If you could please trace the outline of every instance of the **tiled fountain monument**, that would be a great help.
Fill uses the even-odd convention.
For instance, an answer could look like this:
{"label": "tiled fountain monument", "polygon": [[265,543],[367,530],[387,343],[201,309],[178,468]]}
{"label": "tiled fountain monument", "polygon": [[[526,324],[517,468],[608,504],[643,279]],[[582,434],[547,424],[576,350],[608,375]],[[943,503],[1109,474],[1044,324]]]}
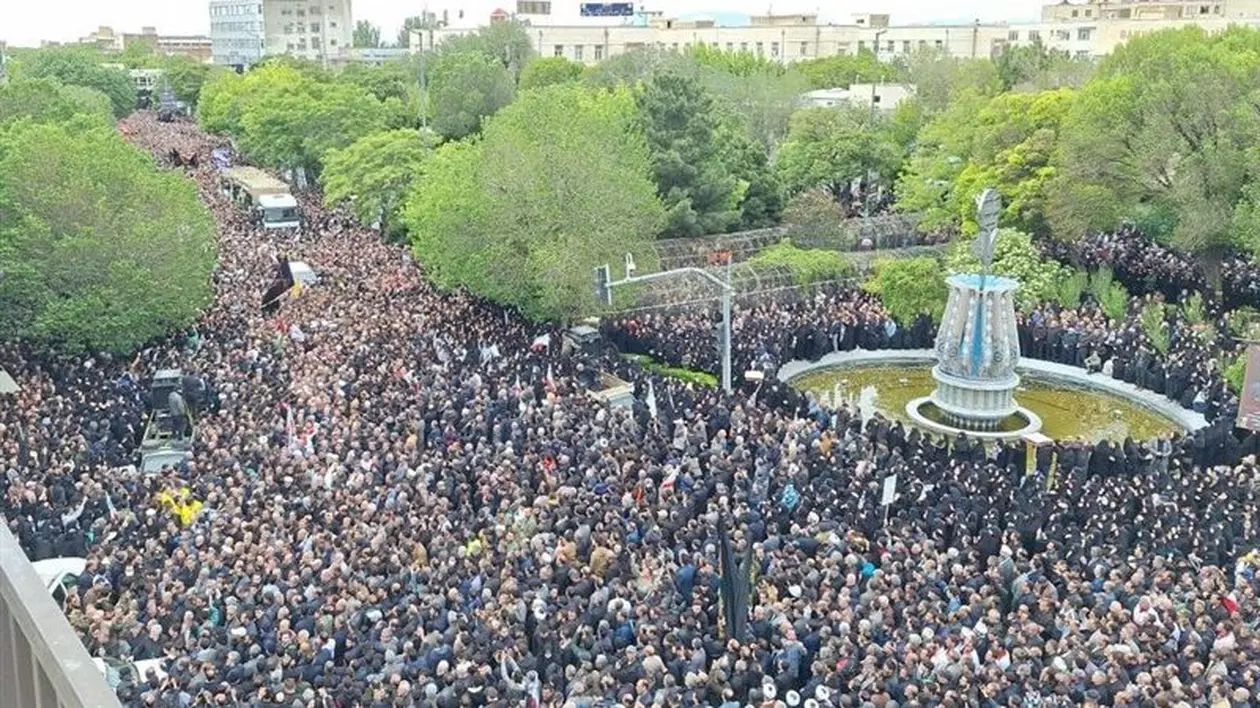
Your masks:
{"label": "tiled fountain monument", "polygon": [[965,432],[987,438],[1011,438],[1039,431],[1042,422],[1037,415],[1019,405],[1013,396],[1021,381],[1016,371],[1020,356],[1014,297],[1020,285],[1015,279],[989,275],[997,234],[997,221],[1002,206],[996,190],[988,189],[977,199],[980,229],[974,246],[981,265],[980,274],[958,274],[947,279],[949,294],[935,344],[936,363],[931,372],[937,386],[930,396],[914,399],[907,404],[907,414],[921,425],[943,432]]}

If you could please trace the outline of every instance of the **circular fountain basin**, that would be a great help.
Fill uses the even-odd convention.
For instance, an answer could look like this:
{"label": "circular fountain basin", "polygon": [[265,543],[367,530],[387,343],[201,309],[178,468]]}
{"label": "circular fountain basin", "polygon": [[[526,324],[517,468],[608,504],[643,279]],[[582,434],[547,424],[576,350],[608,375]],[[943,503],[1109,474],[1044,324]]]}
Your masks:
{"label": "circular fountain basin", "polygon": [[[1161,396],[1120,381],[1072,367],[1024,358],[1019,366],[1020,384],[1014,393],[1017,409],[990,431],[965,431],[969,437],[985,439],[1011,439],[1038,431],[1053,439],[1120,440],[1130,436],[1139,441],[1163,434],[1199,429],[1207,424],[1202,415],[1184,409]],[[932,376],[933,352],[928,350],[875,352],[861,351],[832,353],[819,362],[792,362],[781,367],[778,378],[829,401],[837,397],[857,405],[865,418],[878,412],[888,417],[944,435],[959,432],[947,413],[933,405],[931,395],[937,383]]]}

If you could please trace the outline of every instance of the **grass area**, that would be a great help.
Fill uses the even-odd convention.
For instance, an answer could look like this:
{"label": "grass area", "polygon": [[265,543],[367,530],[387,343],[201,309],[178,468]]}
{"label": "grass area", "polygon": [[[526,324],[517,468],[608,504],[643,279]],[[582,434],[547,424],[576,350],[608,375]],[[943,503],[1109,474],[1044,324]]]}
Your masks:
{"label": "grass area", "polygon": [[624,358],[635,362],[650,372],[663,376],[677,379],[682,381],[716,388],[719,384],[718,378],[713,374],[703,371],[674,367],[663,364],[646,355],[632,354],[623,354]]}

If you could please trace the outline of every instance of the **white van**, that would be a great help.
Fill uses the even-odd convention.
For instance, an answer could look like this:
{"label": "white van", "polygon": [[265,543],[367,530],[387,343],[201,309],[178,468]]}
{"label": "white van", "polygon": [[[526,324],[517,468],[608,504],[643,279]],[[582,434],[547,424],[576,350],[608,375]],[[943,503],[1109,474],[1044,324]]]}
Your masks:
{"label": "white van", "polygon": [[79,576],[83,574],[86,567],[86,558],[65,557],[48,559],[33,562],[32,566],[40,580],[48,590],[60,607],[64,610],[67,596],[67,588],[77,585]]}

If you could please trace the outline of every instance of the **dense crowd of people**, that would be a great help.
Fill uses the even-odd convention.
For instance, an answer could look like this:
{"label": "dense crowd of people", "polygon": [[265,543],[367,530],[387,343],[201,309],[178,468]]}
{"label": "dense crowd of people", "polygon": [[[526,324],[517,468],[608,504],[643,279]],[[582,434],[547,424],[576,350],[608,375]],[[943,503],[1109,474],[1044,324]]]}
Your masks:
{"label": "dense crowd of people", "polygon": [[[1109,268],[1130,293],[1137,295],[1160,293],[1171,302],[1185,292],[1202,292],[1208,285],[1208,278],[1202,265],[1187,255],[1157,243],[1132,224],[1125,224],[1114,231],[1093,233],[1075,242],[1067,243],[1048,239],[1037,242],[1044,253],[1064,262],[1093,271],[1102,268]],[[1229,310],[1241,307],[1260,307],[1260,270],[1251,258],[1236,252],[1229,252],[1222,259],[1217,269],[1222,305]]]}
{"label": "dense crowd of people", "polygon": [[[125,361],[101,355],[64,359],[16,346],[0,348],[0,362],[23,388],[0,412],[5,487],[0,508],[30,557],[86,556],[88,567],[67,599],[66,614],[93,656],[164,659],[165,673],[117,687],[126,705],[361,706],[852,706],[1249,705],[1260,685],[1255,574],[1260,470],[1247,450],[1205,446],[1203,434],[1162,440],[1157,445],[1060,443],[1027,474],[1022,447],[935,438],[878,417],[865,421],[846,407],[827,408],[768,379],[733,393],[659,378],[612,354],[533,344],[544,330],[467,294],[436,292],[404,251],[303,196],[304,228],[296,235],[262,230],[219,193],[208,152],[219,145],[191,125],[140,114],[127,119],[131,139],[160,155],[200,155],[188,169],[219,222],[221,243],[215,303],[196,326]],[[769,303],[738,312],[734,339],[748,368],[845,347],[920,346],[931,340],[930,324],[899,330],[870,296],[836,290],[807,303]],[[181,465],[147,477],[133,465],[148,379],[158,367],[197,373],[215,393],[217,405],[199,414],[193,448]],[[713,341],[711,322],[639,318],[610,329],[611,341],[700,365]],[[747,635],[733,638],[721,621],[717,528],[724,521],[739,554],[752,545],[752,593]],[[320,281],[269,315],[259,305],[278,258],[309,262]],[[601,369],[635,382],[635,406],[609,409],[584,390]],[[893,504],[880,506],[882,483],[892,473],[899,479]]]}

